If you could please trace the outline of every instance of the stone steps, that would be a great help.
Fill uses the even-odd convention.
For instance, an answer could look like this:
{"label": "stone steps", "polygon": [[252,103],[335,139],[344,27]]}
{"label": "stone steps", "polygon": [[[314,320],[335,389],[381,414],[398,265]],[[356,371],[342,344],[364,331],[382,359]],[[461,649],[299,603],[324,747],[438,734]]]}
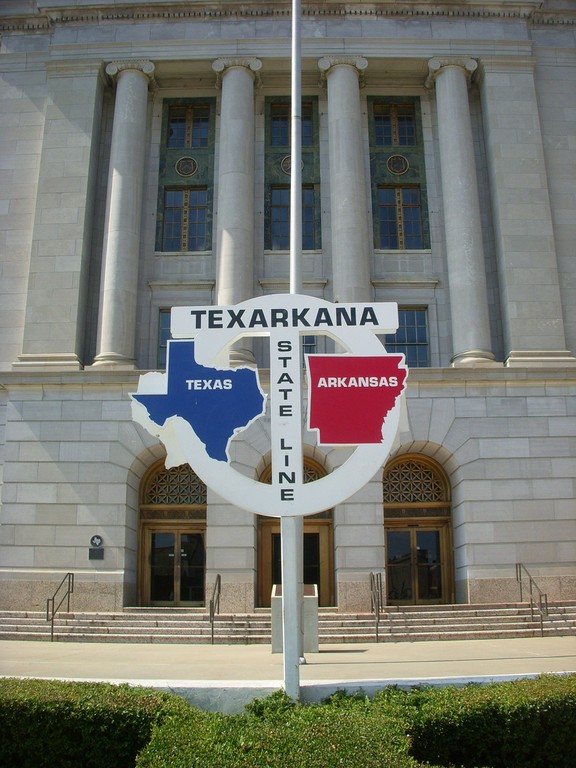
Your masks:
{"label": "stone steps", "polygon": [[[514,603],[496,605],[388,606],[381,617],[378,628],[378,642],[412,642],[432,640],[457,640],[539,636],[541,632],[539,616],[532,617],[528,604]],[[120,613],[59,613],[55,621],[54,640],[61,642],[174,643],[207,644],[212,641],[212,632],[207,612],[204,608],[190,609],[169,609],[127,608]],[[213,642],[220,644],[265,644],[271,642],[271,615],[269,610],[261,609],[249,614],[221,614],[216,617]],[[319,611],[319,643],[363,643],[376,641],[376,622],[373,614],[342,614],[335,609],[323,608]],[[0,640],[50,640],[50,626],[43,612],[25,611],[0,611]],[[576,635],[576,601],[550,604],[548,617],[544,622],[544,635]]]}

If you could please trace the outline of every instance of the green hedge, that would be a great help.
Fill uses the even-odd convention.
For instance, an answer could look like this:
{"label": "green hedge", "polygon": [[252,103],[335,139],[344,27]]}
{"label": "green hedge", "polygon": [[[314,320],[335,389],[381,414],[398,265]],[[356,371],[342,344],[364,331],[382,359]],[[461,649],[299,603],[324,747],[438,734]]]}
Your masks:
{"label": "green hedge", "polygon": [[572,768],[576,762],[576,675],[552,676],[488,685],[417,689],[408,692],[388,687],[369,700],[362,696],[335,695],[321,705],[295,705],[281,692],[252,703],[243,715],[229,716],[197,710],[174,695],[126,686],[38,681],[0,680],[0,764],[2,768],[250,768],[415,768],[448,766],[454,768]]}
{"label": "green hedge", "polygon": [[413,692],[409,701],[416,710],[409,730],[412,740],[412,752],[418,759],[426,759],[447,766],[510,768],[573,768],[576,764],[576,675],[550,676],[486,685],[468,685],[461,688],[444,688]]}
{"label": "green hedge", "polygon": [[150,739],[153,727],[172,715],[190,710],[184,701],[172,695],[156,691],[115,685],[48,681],[1,679],[0,684],[0,763],[3,768],[133,768],[136,755]]}
{"label": "green hedge", "polygon": [[294,705],[282,692],[248,706],[246,714],[237,716],[209,715],[201,724],[196,717],[173,720],[156,729],[151,742],[139,756],[136,763],[138,768],[406,768],[420,765],[409,756],[409,741],[406,735],[405,706],[396,706],[391,699],[386,707],[376,706],[363,697],[336,696],[322,704],[305,706]]}

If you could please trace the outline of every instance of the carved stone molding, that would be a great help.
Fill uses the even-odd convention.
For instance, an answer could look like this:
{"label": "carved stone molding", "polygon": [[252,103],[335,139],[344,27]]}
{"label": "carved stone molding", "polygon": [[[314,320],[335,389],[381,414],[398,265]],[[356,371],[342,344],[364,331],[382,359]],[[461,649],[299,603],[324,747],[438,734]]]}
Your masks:
{"label": "carved stone molding", "polygon": [[456,66],[462,69],[466,75],[469,82],[478,68],[478,61],[469,57],[448,56],[446,57],[434,57],[428,61],[429,73],[425,83],[426,88],[433,88],[437,76],[443,68]]}
{"label": "carved stone molding", "polygon": [[364,56],[350,55],[329,55],[321,58],[318,62],[318,66],[321,72],[321,85],[325,84],[328,73],[333,68],[340,65],[345,65],[355,68],[359,74],[360,85],[364,86],[363,78],[363,74],[368,66],[368,61]]}
{"label": "carved stone molding", "polygon": [[222,57],[215,60],[212,64],[212,70],[217,74],[216,86],[218,89],[221,85],[222,77],[226,69],[238,67],[242,67],[248,69],[253,74],[256,84],[260,85],[260,71],[262,68],[262,61],[255,57]]}
{"label": "carved stone molding", "polygon": [[127,59],[129,60],[112,61],[107,65],[105,70],[107,75],[114,80],[116,79],[121,72],[129,70],[136,70],[141,72],[146,75],[150,83],[154,84],[154,78],[155,66],[153,62],[145,59]]}

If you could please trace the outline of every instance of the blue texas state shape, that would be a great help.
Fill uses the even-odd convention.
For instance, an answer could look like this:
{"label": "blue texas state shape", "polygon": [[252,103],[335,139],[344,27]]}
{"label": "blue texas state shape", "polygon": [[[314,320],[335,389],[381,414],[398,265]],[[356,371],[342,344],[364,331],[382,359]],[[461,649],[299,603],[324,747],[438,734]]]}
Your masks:
{"label": "blue texas state shape", "polygon": [[167,375],[167,392],[157,394],[134,394],[133,398],[145,407],[151,420],[161,428],[171,417],[180,417],[186,420],[206,448],[207,453],[212,459],[228,462],[227,447],[235,432],[244,428],[264,412],[265,398],[260,388],[256,371],[246,368],[224,370],[202,366],[195,361],[194,341],[169,341]]}

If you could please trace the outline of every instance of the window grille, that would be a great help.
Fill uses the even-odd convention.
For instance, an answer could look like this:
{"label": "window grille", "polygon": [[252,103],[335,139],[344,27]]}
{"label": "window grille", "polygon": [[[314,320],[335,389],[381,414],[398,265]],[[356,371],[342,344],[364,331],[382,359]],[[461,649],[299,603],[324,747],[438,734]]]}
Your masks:
{"label": "window grille", "polygon": [[401,506],[409,504],[416,504],[445,503],[449,502],[449,489],[448,482],[438,469],[430,462],[420,459],[411,457],[394,463],[383,471],[383,499],[384,505],[394,505]]}
{"label": "window grille", "polygon": [[164,198],[163,251],[202,251],[206,249],[207,215],[207,203],[208,191],[204,188],[181,188],[165,190]]}
{"label": "window grille", "polygon": [[206,105],[188,105],[186,106],[172,106],[169,110],[167,145],[169,149],[208,147],[209,137],[210,107]]}
{"label": "window grille", "polygon": [[379,238],[378,247],[382,249],[422,249],[422,217],[421,212],[420,189],[416,186],[379,186],[377,195],[379,228],[378,226]]}
{"label": "window grille", "polygon": [[410,104],[392,104],[376,102],[373,105],[374,129],[375,144],[379,146],[416,146],[416,123],[414,106]]}
{"label": "window grille", "polygon": [[161,465],[156,472],[152,473],[143,491],[143,504],[168,505],[172,504],[201,505],[205,506],[207,502],[206,486],[188,464],[184,464],[180,466],[168,469]]}

